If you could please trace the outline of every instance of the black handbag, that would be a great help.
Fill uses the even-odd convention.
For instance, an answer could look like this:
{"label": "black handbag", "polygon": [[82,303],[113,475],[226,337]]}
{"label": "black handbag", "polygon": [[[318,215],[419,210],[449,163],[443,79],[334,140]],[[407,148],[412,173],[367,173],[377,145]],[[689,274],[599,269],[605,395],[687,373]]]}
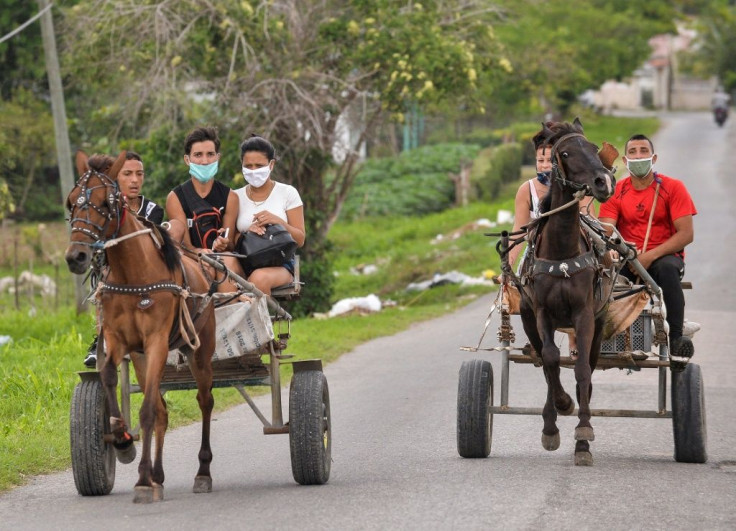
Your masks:
{"label": "black handbag", "polygon": [[246,271],[260,268],[281,266],[293,258],[298,245],[291,235],[282,225],[274,224],[266,226],[264,235],[259,235],[251,231],[243,232],[238,244],[237,253],[243,255],[240,261]]}

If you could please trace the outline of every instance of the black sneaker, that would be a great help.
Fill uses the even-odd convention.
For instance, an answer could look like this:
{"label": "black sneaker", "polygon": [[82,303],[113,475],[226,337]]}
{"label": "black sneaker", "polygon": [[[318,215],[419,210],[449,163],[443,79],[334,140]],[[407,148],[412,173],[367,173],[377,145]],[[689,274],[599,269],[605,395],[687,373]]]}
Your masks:
{"label": "black sneaker", "polygon": [[97,351],[98,337],[96,334],[89,348],[86,356],[84,360],[84,366],[91,368],[95,368],[97,360]]}
{"label": "black sneaker", "polygon": [[681,336],[681,337],[672,341],[672,349],[671,354],[680,357],[687,358],[691,358],[694,354],[694,346],[691,339],[686,336]]}

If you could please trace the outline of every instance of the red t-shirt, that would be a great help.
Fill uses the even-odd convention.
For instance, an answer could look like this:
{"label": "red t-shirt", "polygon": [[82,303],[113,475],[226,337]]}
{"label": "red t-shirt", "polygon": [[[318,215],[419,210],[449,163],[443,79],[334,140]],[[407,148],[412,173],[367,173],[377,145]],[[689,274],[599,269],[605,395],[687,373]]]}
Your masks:
{"label": "red t-shirt", "polygon": [[613,218],[618,230],[626,241],[634,243],[638,249],[642,249],[647,229],[657,183],[661,182],[659,193],[647,247],[648,251],[655,248],[670,238],[675,232],[674,220],[687,215],[696,215],[697,211],[690,195],[683,183],[677,180],[655,172],[655,180],[645,190],[636,190],[631,183],[631,176],[626,177],[617,183],[614,195],[600,206],[599,218]]}

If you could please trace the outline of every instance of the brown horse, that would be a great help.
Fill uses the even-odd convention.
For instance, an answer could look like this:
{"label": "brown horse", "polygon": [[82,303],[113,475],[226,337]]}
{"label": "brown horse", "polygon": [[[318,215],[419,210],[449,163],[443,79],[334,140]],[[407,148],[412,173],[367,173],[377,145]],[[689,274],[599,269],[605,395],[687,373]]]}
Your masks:
{"label": "brown horse", "polygon": [[[90,169],[85,153],[77,152],[77,169],[81,177],[67,198],[71,227],[70,243],[65,256],[71,273],[85,274],[95,253],[104,253],[105,268],[96,271],[102,275],[97,288],[98,318],[106,348],[105,360],[97,363],[111,413],[111,427],[118,460],[127,464],[135,458],[133,439],[122,418],[117,397],[117,368],[126,355],[130,355],[144,398],[139,414],[142,433],[142,453],[133,502],[144,503],[163,499],[164,470],[162,461],[164,438],[168,423],[166,404],[160,392],[160,384],[170,347],[182,344],[198,387],[197,399],[202,413],[202,436],[199,454],[199,466],[194,485],[194,492],[211,492],[210,463],[212,459],[210,444],[210,422],[213,405],[211,360],[215,345],[215,324],[213,307],[207,294],[210,286],[196,262],[181,255],[166,231],[152,223],[141,220],[127,207],[118,187],[116,178],[125,160],[125,152],[121,153],[106,174]],[[151,443],[154,432],[156,437],[155,462],[151,458]]]}
{"label": "brown horse", "polygon": [[594,439],[589,402],[592,391],[591,377],[599,356],[607,301],[602,299],[600,268],[596,254],[582,237],[578,199],[585,193],[604,203],[613,193],[615,182],[611,173],[601,162],[596,146],[585,139],[581,122],[577,118],[573,123],[559,122],[544,127],[543,133],[550,147],[553,165],[550,189],[540,208],[545,212],[530,233],[530,251],[522,269],[519,290],[522,294],[520,311],[524,329],[534,349],[541,354],[548,391],[543,413],[544,422],[542,444],[546,450],[556,450],[560,443],[559,430],[556,425],[557,414],[572,415],[576,405],[560,383],[560,352],[554,341],[555,330],[559,328],[574,328],[578,353],[574,371],[577,384],[578,414],[579,422],[575,430],[575,464],[592,465],[589,442]]}

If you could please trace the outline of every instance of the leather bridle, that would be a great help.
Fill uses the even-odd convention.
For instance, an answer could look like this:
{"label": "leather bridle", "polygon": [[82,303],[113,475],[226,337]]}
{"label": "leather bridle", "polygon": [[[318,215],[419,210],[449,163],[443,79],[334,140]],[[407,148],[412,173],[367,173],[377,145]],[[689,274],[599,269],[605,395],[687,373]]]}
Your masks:
{"label": "leather bridle", "polygon": [[577,137],[579,137],[587,140],[583,134],[579,133],[569,133],[564,135],[554,142],[551,148],[552,170],[551,176],[559,183],[562,188],[569,188],[577,191],[582,190],[586,190],[586,195],[593,195],[589,185],[575,182],[568,179],[560,157],[559,148],[562,142]]}
{"label": "leather bridle", "polygon": [[[100,172],[91,169],[81,176],[75,187],[81,189],[77,198],[74,202],[69,204],[71,233],[79,232],[93,240],[92,242],[84,241],[75,241],[74,244],[85,245],[102,252],[107,238],[116,238],[124,221],[125,215],[125,209],[122,204],[120,191],[117,182]],[[98,205],[90,201],[93,191],[100,188],[104,188],[106,198],[104,204]],[[89,218],[92,209],[105,219],[103,226],[95,223]],[[101,181],[100,185],[90,186],[89,181],[94,175]],[[110,225],[115,219],[116,225],[113,235],[107,236]],[[85,226],[76,226],[81,223]],[[79,216],[83,213],[84,217]]]}

